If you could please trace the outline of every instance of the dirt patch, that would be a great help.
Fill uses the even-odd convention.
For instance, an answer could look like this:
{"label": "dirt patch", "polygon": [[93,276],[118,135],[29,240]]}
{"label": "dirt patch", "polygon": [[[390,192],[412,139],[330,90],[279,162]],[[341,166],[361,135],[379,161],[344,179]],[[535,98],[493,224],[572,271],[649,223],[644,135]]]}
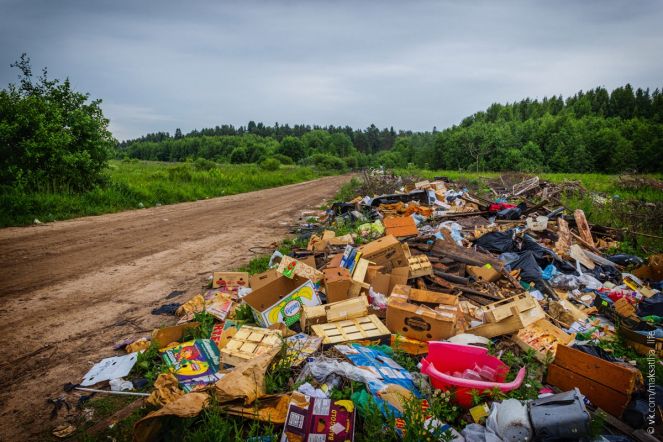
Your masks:
{"label": "dirt patch", "polygon": [[[38,226],[0,230],[0,330],[5,346],[0,373],[0,440],[30,439],[54,427],[46,399],[60,396],[65,382],[78,382],[94,362],[113,354],[111,344],[125,337],[148,335],[152,329],[168,322],[168,317],[150,315],[151,309],[165,303],[185,300],[197,292],[212,271],[238,267],[252,257],[249,247],[267,245],[283,238],[301,209],[316,207],[332,196],[350,176],[322,178],[314,181],[221,198],[73,220]],[[173,290],[187,291],[171,300],[165,297]]]}

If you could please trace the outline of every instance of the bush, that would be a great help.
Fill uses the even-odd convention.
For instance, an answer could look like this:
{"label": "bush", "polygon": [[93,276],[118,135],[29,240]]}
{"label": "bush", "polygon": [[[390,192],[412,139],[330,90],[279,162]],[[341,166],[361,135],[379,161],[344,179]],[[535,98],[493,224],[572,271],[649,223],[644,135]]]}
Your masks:
{"label": "bush", "polygon": [[314,166],[321,169],[328,170],[344,171],[346,168],[346,163],[341,159],[328,154],[322,154],[318,153],[311,156],[304,160],[305,164]]}
{"label": "bush", "polygon": [[248,157],[248,152],[246,148],[244,147],[238,147],[234,149],[233,150],[230,155],[230,159],[231,163],[236,164],[247,163],[249,162]]}
{"label": "bush", "polygon": [[264,170],[269,171],[275,171],[279,169],[281,165],[281,163],[275,158],[267,158],[260,163],[260,167]]}
{"label": "bush", "polygon": [[59,191],[81,191],[92,188],[102,182],[102,173],[114,151],[115,141],[108,129],[108,120],[104,116],[100,107],[101,100],[89,100],[89,95],[74,91],[69,81],[49,80],[45,68],[37,81],[33,81],[30,59],[24,53],[20,60],[12,65],[21,71],[19,85],[10,84],[8,88],[0,91],[0,183],[29,191],[38,190]]}
{"label": "bush", "polygon": [[203,158],[197,158],[193,161],[193,165],[196,170],[207,171],[217,168],[217,164],[213,161]]}
{"label": "bush", "polygon": [[290,165],[294,164],[294,163],[293,159],[288,156],[281,154],[277,153],[272,155],[272,157],[278,160],[281,164],[286,165]]}

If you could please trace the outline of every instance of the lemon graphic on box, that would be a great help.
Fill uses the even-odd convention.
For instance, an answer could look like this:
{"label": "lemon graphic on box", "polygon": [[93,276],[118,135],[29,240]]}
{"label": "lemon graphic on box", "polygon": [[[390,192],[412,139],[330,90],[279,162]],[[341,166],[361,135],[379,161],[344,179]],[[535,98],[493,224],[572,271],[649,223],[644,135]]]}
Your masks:
{"label": "lemon graphic on box", "polygon": [[279,314],[284,322],[288,327],[299,321],[303,302],[302,299],[313,300],[315,294],[313,288],[307,285],[300,288],[273,306],[268,313],[268,318],[271,324],[279,322]]}

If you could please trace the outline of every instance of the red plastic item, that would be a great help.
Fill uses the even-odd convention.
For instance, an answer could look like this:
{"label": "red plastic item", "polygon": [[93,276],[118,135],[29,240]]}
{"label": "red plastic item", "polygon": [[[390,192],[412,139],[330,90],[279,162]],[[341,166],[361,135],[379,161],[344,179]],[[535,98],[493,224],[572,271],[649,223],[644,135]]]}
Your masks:
{"label": "red plastic item", "polygon": [[[455,397],[458,404],[467,408],[472,407],[472,398],[471,391],[476,390],[481,393],[497,388],[503,392],[507,392],[518,388],[524,380],[527,371],[524,367],[520,369],[515,379],[511,382],[504,382],[510,368],[499,359],[488,354],[488,350],[481,347],[443,342],[429,342],[429,354],[421,361],[422,365],[421,372],[429,376],[433,387],[443,390],[454,388],[456,393]],[[482,366],[487,366],[495,370],[497,382],[482,381],[459,378],[444,373],[462,372],[466,369],[472,369],[475,365]]]}

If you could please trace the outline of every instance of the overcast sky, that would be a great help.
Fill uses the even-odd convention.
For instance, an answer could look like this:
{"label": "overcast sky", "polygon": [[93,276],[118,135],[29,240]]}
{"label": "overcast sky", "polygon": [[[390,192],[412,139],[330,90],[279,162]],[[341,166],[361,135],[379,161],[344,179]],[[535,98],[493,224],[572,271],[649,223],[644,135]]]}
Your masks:
{"label": "overcast sky", "polygon": [[70,77],[75,87],[103,100],[103,107],[115,137],[120,140],[158,131],[188,130],[224,124],[244,125],[250,120],[266,122],[348,125],[362,129],[373,123],[380,127],[419,130],[447,127],[493,103],[560,94],[565,96],[600,85],[610,89],[626,83],[653,88],[663,86],[663,1],[562,1],[339,1],[291,0],[226,2],[222,1],[50,0],[0,0],[0,82],[2,87],[16,80],[16,71],[8,65],[27,51],[36,69],[46,65],[54,78]]}

